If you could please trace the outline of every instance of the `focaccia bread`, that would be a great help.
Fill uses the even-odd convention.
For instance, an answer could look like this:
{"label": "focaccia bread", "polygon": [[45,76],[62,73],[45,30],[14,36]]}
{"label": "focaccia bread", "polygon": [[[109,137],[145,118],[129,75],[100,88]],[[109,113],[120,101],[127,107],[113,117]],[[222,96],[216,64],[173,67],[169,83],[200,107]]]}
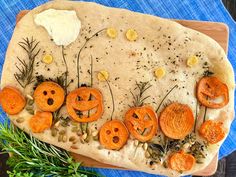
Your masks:
{"label": "focaccia bread", "polygon": [[208,165],[219,150],[221,145],[229,132],[234,113],[234,75],[232,67],[227,58],[224,51],[214,40],[203,34],[182,26],[175,22],[157,17],[133,12],[126,10],[105,7],[94,3],[62,1],[52,1],[30,11],[17,23],[7,51],[1,81],[0,103],[14,124],[42,141],[52,144],[72,152],[84,155],[104,163],[129,169],[170,176],[187,175],[199,171]]}

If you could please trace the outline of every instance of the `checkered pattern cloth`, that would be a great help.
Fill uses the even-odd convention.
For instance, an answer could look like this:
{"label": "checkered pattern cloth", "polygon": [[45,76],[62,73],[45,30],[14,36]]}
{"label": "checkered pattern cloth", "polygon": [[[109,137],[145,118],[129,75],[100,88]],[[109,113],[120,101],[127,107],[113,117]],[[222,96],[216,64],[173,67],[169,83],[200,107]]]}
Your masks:
{"label": "checkered pattern cloth", "polygon": [[[228,25],[230,34],[229,39],[229,46],[228,57],[235,69],[236,67],[236,24],[228,12],[225,8],[221,0],[200,0],[196,1],[190,0],[90,0],[106,6],[129,9],[130,10],[143,13],[150,14],[166,18],[184,19],[191,20],[196,20],[211,21],[222,22]],[[10,39],[12,35],[15,24],[15,18],[17,14],[20,10],[27,9],[31,9],[44,3],[48,0],[0,0],[0,72],[4,62],[5,53]],[[230,133],[221,148],[219,156],[221,158],[227,155],[236,149],[236,121],[234,121],[231,127]],[[146,176],[151,177],[157,175],[150,175],[145,173],[139,172],[124,171],[118,170],[97,169],[95,170],[109,177],[116,177],[120,176],[125,177],[134,177],[138,176],[141,177]],[[0,109],[0,122],[4,122],[5,115]]]}

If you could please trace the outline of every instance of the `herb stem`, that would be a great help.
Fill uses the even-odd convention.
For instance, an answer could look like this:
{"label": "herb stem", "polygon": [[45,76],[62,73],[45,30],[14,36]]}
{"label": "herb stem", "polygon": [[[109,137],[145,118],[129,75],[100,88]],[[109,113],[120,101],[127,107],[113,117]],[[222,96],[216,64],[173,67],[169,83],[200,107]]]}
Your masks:
{"label": "herb stem", "polygon": [[113,93],[110,85],[108,80],[106,78],[103,73],[100,72],[100,73],[103,77],[105,80],[107,84],[111,95],[112,101],[112,106],[111,119],[112,121],[114,110],[115,112],[115,106]]}
{"label": "herb stem", "polygon": [[164,97],[161,101],[157,109],[156,110],[156,114],[158,112],[162,104],[166,98],[174,89],[178,87],[178,85],[173,85],[175,86],[170,89],[170,90]]}
{"label": "herb stem", "polygon": [[68,87],[67,83],[68,73],[68,68],[67,63],[65,58],[64,47],[63,45],[62,47],[62,53],[63,61],[65,65],[66,70],[65,75],[65,85],[64,90],[65,88],[65,92],[67,95],[67,85]]}
{"label": "herb stem", "polygon": [[77,76],[78,82],[77,86],[80,87],[80,55],[83,49],[84,49],[86,45],[93,37],[98,36],[98,34],[106,29],[107,28],[102,29],[97,32],[88,38],[87,37],[85,42],[80,49],[77,56]]}
{"label": "herb stem", "polygon": [[198,101],[196,101],[196,110],[195,117],[194,130],[194,134],[196,132],[196,128],[198,116]]}
{"label": "herb stem", "polygon": [[203,124],[206,120],[207,108],[205,105],[204,117],[203,118]]}
{"label": "herb stem", "polygon": [[31,37],[31,41],[28,37],[25,39],[24,38],[17,44],[27,53],[28,61],[23,60],[18,57],[17,58],[20,63],[21,67],[20,68],[17,64],[16,67],[18,70],[18,72],[14,73],[14,76],[15,78],[22,88],[27,88],[25,87],[33,82],[34,82],[33,75],[35,58],[39,53],[41,49],[35,50],[37,47],[39,43],[40,42],[36,42],[36,40]]}

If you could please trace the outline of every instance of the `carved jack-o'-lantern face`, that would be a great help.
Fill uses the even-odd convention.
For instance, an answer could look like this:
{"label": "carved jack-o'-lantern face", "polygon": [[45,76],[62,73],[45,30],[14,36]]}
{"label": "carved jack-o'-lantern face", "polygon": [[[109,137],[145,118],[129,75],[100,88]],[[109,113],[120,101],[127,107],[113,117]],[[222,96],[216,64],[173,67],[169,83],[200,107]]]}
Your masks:
{"label": "carved jack-o'-lantern face", "polygon": [[100,142],[105,148],[114,150],[118,150],[122,147],[124,146],[127,141],[128,137],[128,131],[123,122],[122,122],[118,120],[113,120],[105,123],[101,128],[99,134],[99,140]]}
{"label": "carved jack-o'-lantern face", "polygon": [[68,114],[76,121],[81,122],[89,122],[94,121],[98,119],[102,116],[103,112],[103,102],[102,95],[98,89],[86,87],[80,87],[73,91],[68,94],[66,101],[66,105]]}
{"label": "carved jack-o'-lantern face", "polygon": [[[221,108],[228,104],[229,100],[229,93],[227,85],[222,82],[217,78],[212,76],[208,77],[203,77],[199,82],[197,86],[197,97],[200,103],[205,106],[211,108]],[[219,98],[222,97],[222,100],[219,102],[214,102],[215,99]]]}
{"label": "carved jack-o'-lantern face", "polygon": [[125,117],[125,123],[130,133],[137,139],[142,142],[144,142],[150,140],[155,134],[157,130],[158,123],[157,121],[157,117],[155,113],[151,107],[147,106],[142,106],[144,107],[137,107],[131,108],[126,112]]}
{"label": "carved jack-o'-lantern face", "polygon": [[36,105],[42,110],[45,111],[53,112],[60,108],[64,101],[65,94],[64,91],[61,86],[56,83],[49,81],[41,83],[39,86],[38,85],[34,93],[34,97]]}

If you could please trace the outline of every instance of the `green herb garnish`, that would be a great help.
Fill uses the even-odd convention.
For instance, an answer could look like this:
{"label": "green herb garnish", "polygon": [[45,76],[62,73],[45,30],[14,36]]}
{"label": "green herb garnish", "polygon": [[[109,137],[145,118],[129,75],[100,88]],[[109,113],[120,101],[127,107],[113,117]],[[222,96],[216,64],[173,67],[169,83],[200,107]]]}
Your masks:
{"label": "green herb garnish", "polygon": [[67,94],[67,90],[68,84],[67,80],[68,76],[68,69],[67,62],[66,62],[64,50],[65,50],[63,45],[62,48],[62,53],[63,61],[65,65],[66,71],[64,73],[65,77],[64,80],[63,89],[65,90],[66,96]]}
{"label": "green herb garnish", "polygon": [[138,88],[138,93],[136,96],[131,90],[130,93],[131,93],[134,100],[133,101],[133,106],[129,106],[132,107],[140,107],[144,105],[144,101],[150,97],[150,95],[147,96],[143,98],[143,94],[152,86],[148,83],[150,82],[143,82],[137,83],[136,81],[136,86],[134,90],[137,90]]}
{"label": "green herb garnish", "polygon": [[27,134],[18,128],[17,128],[12,125],[8,126],[6,122],[5,124],[0,124],[0,146],[2,149],[3,153],[11,153],[12,155],[7,161],[8,166],[13,170],[8,172],[9,176],[12,177],[66,177],[70,176],[73,177],[95,177],[102,176],[94,172],[85,170],[80,168],[81,163],[75,162],[72,158],[67,151],[58,148],[52,145],[42,142],[31,136]]}
{"label": "green herb garnish", "polygon": [[102,72],[99,73],[103,76],[103,77],[107,84],[111,95],[112,101],[112,106],[111,119],[112,121],[114,110],[115,112],[115,105],[113,93],[110,85],[109,80],[108,81]]}
{"label": "green herb garnish", "polygon": [[162,104],[166,98],[174,89],[178,87],[178,85],[174,85],[170,90],[171,91],[167,91],[169,92],[164,96],[159,105],[157,109],[156,110],[156,114],[158,112]]}
{"label": "green herb garnish", "polygon": [[16,65],[18,72],[14,73],[14,76],[16,80],[20,85],[22,88],[26,88],[26,86],[34,82],[33,75],[33,71],[35,59],[36,57],[39,53],[41,49],[36,50],[39,43],[33,37],[30,39],[27,37],[25,40],[23,37],[23,41],[19,42],[18,45],[27,53],[28,61],[23,60],[18,57],[17,58],[21,65],[21,66]]}

